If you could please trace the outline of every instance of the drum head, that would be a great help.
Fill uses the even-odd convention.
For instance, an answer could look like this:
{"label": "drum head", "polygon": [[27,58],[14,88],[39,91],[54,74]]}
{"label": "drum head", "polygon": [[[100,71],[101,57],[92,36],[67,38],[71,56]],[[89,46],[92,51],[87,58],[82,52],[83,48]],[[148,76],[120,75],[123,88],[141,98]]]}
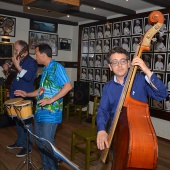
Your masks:
{"label": "drum head", "polygon": [[15,98],[5,101],[4,105],[5,104],[6,105],[10,105],[11,103],[11,105],[21,101],[24,99],[22,98]]}
{"label": "drum head", "polygon": [[23,106],[31,104],[31,101],[29,100],[23,100],[15,104],[15,106]]}

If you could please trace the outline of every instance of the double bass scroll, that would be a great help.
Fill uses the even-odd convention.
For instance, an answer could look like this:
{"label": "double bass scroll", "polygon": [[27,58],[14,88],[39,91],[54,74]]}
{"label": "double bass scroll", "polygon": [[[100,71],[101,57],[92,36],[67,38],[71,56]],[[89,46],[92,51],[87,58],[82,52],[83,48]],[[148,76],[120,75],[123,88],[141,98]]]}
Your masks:
{"label": "double bass scroll", "polygon": [[[100,159],[104,164],[105,162],[112,142],[113,140],[114,154],[115,159],[113,167],[114,167],[114,170],[127,170],[136,169],[134,170],[141,169],[155,169],[157,162],[157,158],[158,152],[156,135],[152,124],[150,118],[149,109],[148,104],[141,102],[135,100],[130,97],[130,94],[134,79],[137,70],[137,66],[131,66],[128,75],[124,88],[122,92],[112,124],[110,130],[108,134],[108,140],[109,148],[106,148],[102,153]],[[153,11],[148,18],[149,23],[157,23],[149,29],[143,37],[141,44],[137,46],[136,52],[134,56],[141,57],[142,51],[150,51],[150,45],[151,41],[155,34],[159,31],[162,26],[164,21],[164,17],[162,13],[158,11]],[[146,134],[148,135],[146,138]]]}

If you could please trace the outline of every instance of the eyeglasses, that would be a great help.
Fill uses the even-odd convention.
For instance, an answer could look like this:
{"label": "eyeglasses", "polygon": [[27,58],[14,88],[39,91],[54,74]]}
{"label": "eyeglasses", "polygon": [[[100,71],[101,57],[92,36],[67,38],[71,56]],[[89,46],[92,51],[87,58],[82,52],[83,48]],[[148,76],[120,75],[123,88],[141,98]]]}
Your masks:
{"label": "eyeglasses", "polygon": [[118,65],[120,63],[122,65],[128,64],[127,63],[128,60],[126,59],[121,59],[119,60],[112,60],[114,61],[110,62],[110,65],[114,66],[113,67]]}

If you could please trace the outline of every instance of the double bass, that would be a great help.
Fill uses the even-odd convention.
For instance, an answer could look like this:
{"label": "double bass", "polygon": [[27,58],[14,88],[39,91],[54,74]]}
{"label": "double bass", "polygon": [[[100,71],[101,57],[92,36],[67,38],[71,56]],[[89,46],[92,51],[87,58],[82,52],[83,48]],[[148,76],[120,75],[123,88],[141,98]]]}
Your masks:
{"label": "double bass", "polygon": [[[114,158],[112,168],[112,170],[151,170],[155,169],[157,165],[158,153],[158,147],[157,138],[150,118],[149,107],[147,103],[141,102],[131,98],[130,94],[133,83],[137,69],[137,66],[131,66],[128,75],[125,85],[120,98],[119,102],[108,136],[108,141],[109,147],[113,145],[114,154]],[[148,30],[144,36],[140,45],[136,48],[135,56],[140,57],[143,51],[150,51],[150,43],[155,34],[160,30],[162,26],[164,21],[164,17],[162,13],[158,11],[153,11],[148,18],[148,23],[157,23]],[[102,153],[100,159],[104,163],[105,163],[109,150],[107,147]]]}

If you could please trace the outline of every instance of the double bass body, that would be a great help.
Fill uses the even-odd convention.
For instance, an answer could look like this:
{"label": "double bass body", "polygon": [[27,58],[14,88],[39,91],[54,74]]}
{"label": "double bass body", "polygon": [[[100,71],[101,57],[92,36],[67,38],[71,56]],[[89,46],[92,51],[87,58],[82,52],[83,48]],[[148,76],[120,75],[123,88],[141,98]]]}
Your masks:
{"label": "double bass body", "polygon": [[157,139],[150,117],[148,104],[138,101],[135,100],[130,97],[127,97],[124,103],[124,107],[122,108],[122,112],[119,118],[119,120],[116,129],[113,141],[114,154],[113,169],[111,170],[138,170],[155,169],[157,164],[158,150]]}

